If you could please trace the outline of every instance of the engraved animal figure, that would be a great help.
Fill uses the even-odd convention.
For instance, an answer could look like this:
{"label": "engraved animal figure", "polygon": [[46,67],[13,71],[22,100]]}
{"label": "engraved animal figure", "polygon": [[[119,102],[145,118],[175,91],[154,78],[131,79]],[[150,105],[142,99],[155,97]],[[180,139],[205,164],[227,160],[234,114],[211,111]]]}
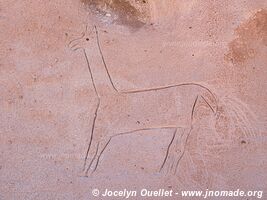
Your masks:
{"label": "engraved animal figure", "polygon": [[97,105],[95,110],[90,138],[84,161],[83,171],[85,175],[93,173],[97,168],[101,156],[112,139],[117,136],[125,134],[130,134],[138,131],[156,129],[173,129],[173,134],[167,149],[165,158],[162,162],[160,169],[172,174],[176,173],[179,162],[183,156],[188,138],[193,127],[194,115],[198,104],[203,104],[216,116],[218,108],[216,96],[208,88],[201,84],[197,83],[184,83],[168,86],[129,91],[119,91],[114,84],[105,61],[101,47],[98,30],[95,26],[93,29],[86,28],[81,37],[71,41],[68,46],[73,50],[81,50],[85,57],[92,82],[97,98]]}

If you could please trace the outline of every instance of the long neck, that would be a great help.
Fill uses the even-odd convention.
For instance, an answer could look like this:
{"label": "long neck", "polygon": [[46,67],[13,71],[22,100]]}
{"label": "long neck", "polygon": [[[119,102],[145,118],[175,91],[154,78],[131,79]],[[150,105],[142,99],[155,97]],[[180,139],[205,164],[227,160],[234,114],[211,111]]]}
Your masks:
{"label": "long neck", "polygon": [[100,46],[98,35],[92,40],[95,40],[90,42],[90,46],[84,51],[84,53],[86,57],[89,71],[93,82],[94,88],[99,96],[103,96],[106,94],[114,93],[118,92],[112,80],[108,70],[103,56],[101,47]]}

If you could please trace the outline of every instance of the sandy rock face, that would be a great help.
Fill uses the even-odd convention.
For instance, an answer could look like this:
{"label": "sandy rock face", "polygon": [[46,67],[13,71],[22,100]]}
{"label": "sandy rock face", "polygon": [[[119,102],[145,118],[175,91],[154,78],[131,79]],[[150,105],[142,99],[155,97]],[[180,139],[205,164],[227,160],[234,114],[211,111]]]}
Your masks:
{"label": "sandy rock face", "polygon": [[98,0],[36,1],[27,0],[23,1],[0,1],[0,179],[0,199],[127,199],[182,199],[183,191],[199,191],[211,199],[230,199],[234,197],[213,196],[223,191],[233,192],[235,199],[265,199],[267,190],[266,139],[266,114],[267,12],[267,5],[265,0],[248,1],[149,0]]}

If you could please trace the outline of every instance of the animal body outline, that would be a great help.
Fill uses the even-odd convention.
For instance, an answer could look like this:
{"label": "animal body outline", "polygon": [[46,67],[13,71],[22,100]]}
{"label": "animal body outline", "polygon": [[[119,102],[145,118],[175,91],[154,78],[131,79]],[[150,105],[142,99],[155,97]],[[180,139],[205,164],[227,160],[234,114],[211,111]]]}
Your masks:
{"label": "animal body outline", "polygon": [[[86,26],[86,31],[82,33],[82,36],[71,41],[68,45],[73,51],[82,50],[86,61],[94,91],[97,97],[97,103],[94,115],[90,137],[84,160],[83,169],[84,174],[86,177],[90,171],[90,175],[95,172],[99,164],[100,158],[111,141],[114,137],[141,131],[157,129],[171,129],[174,131],[166,151],[165,157],[162,163],[159,171],[164,170],[169,173],[176,174],[179,163],[184,154],[186,145],[190,134],[193,128],[194,116],[196,110],[196,106],[201,100],[212,113],[216,117],[218,113],[218,100],[215,94],[207,87],[202,84],[192,82],[166,86],[136,90],[124,91],[119,91],[115,85],[112,79],[109,71],[102,51],[98,30],[95,25],[92,30],[88,30],[88,26]],[[101,124],[100,115],[104,114],[102,102],[106,99],[111,100],[112,98],[143,94],[152,93],[169,90],[175,90],[182,87],[189,91],[192,89],[196,91],[190,98],[187,97],[191,102],[186,114],[186,126],[180,126],[179,123],[173,125],[159,124],[152,126],[144,126],[140,128],[133,128],[129,130],[125,129],[125,131],[113,131],[117,129],[111,126],[110,130],[105,129]],[[98,70],[93,71],[92,67],[96,67],[96,65],[100,66],[102,72],[99,74],[105,76],[99,76]],[[98,53],[92,52],[97,49]]]}

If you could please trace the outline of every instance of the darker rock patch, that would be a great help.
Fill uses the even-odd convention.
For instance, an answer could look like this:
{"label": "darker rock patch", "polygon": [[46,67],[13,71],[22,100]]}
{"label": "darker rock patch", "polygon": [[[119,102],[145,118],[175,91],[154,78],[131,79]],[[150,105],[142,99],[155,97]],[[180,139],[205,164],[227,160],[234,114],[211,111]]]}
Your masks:
{"label": "darker rock patch", "polygon": [[81,0],[84,6],[88,9],[94,14],[102,18],[103,18],[104,21],[108,21],[107,18],[113,23],[133,28],[140,28],[146,24],[147,17],[146,8],[147,3],[146,1],[142,1],[112,0]]}
{"label": "darker rock patch", "polygon": [[257,45],[267,45],[267,10],[263,9],[259,11],[252,17],[246,22],[238,27],[236,30],[237,38],[232,41],[229,45],[229,51],[227,55],[225,57],[226,60],[230,61],[235,64],[238,64],[243,63],[247,60],[254,57],[256,53],[256,49]]}

